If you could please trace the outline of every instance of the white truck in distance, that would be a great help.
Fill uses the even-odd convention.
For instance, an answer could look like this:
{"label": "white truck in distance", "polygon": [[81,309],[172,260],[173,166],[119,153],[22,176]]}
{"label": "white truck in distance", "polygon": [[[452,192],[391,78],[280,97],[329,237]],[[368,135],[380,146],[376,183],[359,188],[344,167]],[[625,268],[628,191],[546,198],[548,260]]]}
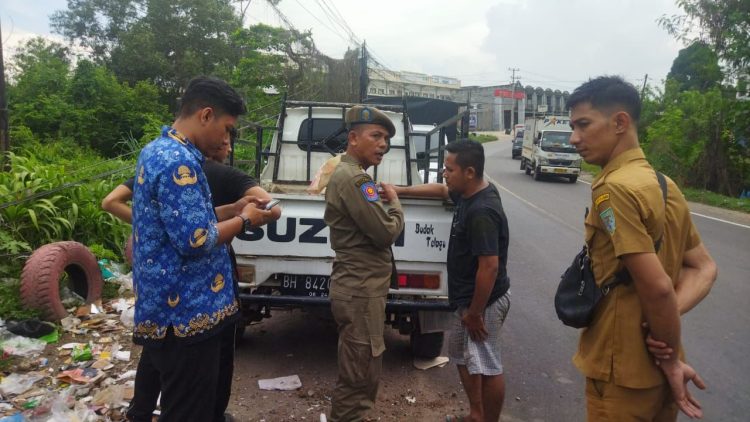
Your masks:
{"label": "white truck in distance", "polygon": [[570,136],[572,132],[570,125],[570,118],[566,116],[544,116],[533,118],[527,118],[525,122],[524,136],[520,169],[525,171],[527,175],[533,174],[534,180],[540,180],[543,175],[565,176],[571,183],[575,183],[581,170],[581,157],[570,143]]}
{"label": "white truck in distance", "polygon": [[[344,114],[352,104],[284,101],[277,127],[270,128],[256,127],[258,140],[263,139],[263,130],[274,132],[269,144],[256,141],[257,167],[267,160],[262,172],[256,170],[256,177],[273,198],[281,200],[282,214],[280,220],[239,236],[233,243],[240,273],[240,295],[244,322],[258,321],[270,316],[271,309],[301,308],[328,314],[330,303],[328,295],[334,253],[330,246],[329,230],[323,219],[325,204],[324,194],[308,194],[307,189],[319,168],[329,159],[345,150],[347,134],[343,121]],[[401,198],[405,219],[405,230],[393,246],[398,275],[398,289],[390,289],[386,307],[387,323],[410,337],[412,350],[416,357],[439,357],[451,310],[447,298],[448,292],[446,262],[453,208],[452,204],[439,199],[417,199]],[[424,174],[420,175],[412,131],[407,112],[400,106],[375,106],[391,118],[396,128],[396,133],[381,164],[367,170],[375,181],[402,185],[423,184]],[[442,145],[438,136],[432,136],[432,144],[440,157],[425,156],[424,161],[436,160],[442,170]],[[456,122],[464,112],[444,124]]]}

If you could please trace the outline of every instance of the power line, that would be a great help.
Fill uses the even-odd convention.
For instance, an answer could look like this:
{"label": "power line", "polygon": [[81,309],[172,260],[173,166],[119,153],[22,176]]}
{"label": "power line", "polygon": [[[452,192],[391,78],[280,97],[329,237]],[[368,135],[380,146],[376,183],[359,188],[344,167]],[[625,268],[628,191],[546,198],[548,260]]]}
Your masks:
{"label": "power line", "polygon": [[299,4],[305,11],[328,30],[341,39],[345,42],[349,43],[349,40],[347,39],[338,32],[336,31],[326,24],[315,15],[302,4],[299,0],[295,0],[295,2]]}

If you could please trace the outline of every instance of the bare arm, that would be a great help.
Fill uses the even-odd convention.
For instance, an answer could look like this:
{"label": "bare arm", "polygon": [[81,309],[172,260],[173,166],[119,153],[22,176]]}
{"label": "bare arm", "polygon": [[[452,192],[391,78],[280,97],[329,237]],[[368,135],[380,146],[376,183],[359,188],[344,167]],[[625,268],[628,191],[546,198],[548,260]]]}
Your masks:
{"label": "bare arm", "polygon": [[490,256],[478,256],[478,267],[476,275],[476,284],[474,293],[468,312],[474,314],[481,315],[485,309],[490,296],[496,281],[499,265],[499,261],[496,255]]}
{"label": "bare arm", "polygon": [[[661,341],[674,348],[679,347],[680,341],[680,323],[677,298],[671,279],[665,272],[655,253],[636,253],[622,255],[622,261],[630,273],[653,339]],[[694,369],[678,359],[677,354],[673,353],[659,362],[659,366],[666,378],[672,392],[673,397],[680,410],[691,418],[702,418],[702,409],[697,400],[692,396],[687,387],[688,382],[693,381],[698,388],[704,389],[705,385]]]}
{"label": "bare arm", "polygon": [[132,199],[133,193],[127,186],[121,184],[115,187],[102,201],[101,205],[102,209],[127,223],[132,223],[132,210],[128,202]]}
{"label": "bare arm", "polygon": [[704,299],[710,291],[717,277],[718,270],[715,262],[710,255],[702,243],[684,254],[682,266],[678,279],[675,284],[678,308],[681,314],[688,312]]}
{"label": "bare arm", "polygon": [[410,197],[422,197],[449,199],[448,188],[445,184],[433,183],[428,184],[424,184],[409,186],[394,186],[397,195],[401,197],[403,196]]}
{"label": "bare arm", "polygon": [[[243,197],[250,200],[238,206],[240,201],[215,208],[216,214],[219,221],[225,221],[233,217],[237,216],[247,202],[253,202],[260,207],[272,199],[272,198],[264,189],[259,186],[255,186],[246,190]],[[281,208],[277,206],[270,210],[270,214],[265,214],[257,220],[251,220],[254,227],[262,226],[272,221],[278,220],[281,214]]]}
{"label": "bare arm", "polygon": [[[680,323],[676,295],[670,278],[664,270],[655,253],[635,253],[623,255],[621,259],[631,276],[645,316],[651,331],[653,338],[664,342],[673,347],[677,347],[680,343]],[[677,358],[674,354],[669,360],[676,360]]]}
{"label": "bare arm", "polygon": [[495,283],[498,270],[498,256],[478,256],[478,267],[475,280],[476,283],[474,293],[470,305],[462,317],[462,321],[468,331],[471,338],[475,341],[483,341],[489,336],[483,320],[483,314]]}
{"label": "bare arm", "polygon": [[[217,223],[217,228],[219,233],[217,241],[218,244],[223,244],[231,242],[233,238],[241,232],[243,228],[243,222],[241,218],[230,218],[227,220]],[[251,222],[258,221],[265,218],[269,218],[270,214],[270,211],[263,210],[256,208],[256,203],[247,203],[242,210],[240,214],[250,219]]]}

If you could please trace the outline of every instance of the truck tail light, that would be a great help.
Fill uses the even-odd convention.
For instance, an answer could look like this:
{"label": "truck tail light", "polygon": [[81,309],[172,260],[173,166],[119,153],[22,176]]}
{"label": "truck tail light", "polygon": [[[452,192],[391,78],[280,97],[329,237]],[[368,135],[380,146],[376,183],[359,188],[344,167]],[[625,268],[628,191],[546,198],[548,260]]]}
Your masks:
{"label": "truck tail light", "polygon": [[440,285],[440,276],[437,274],[399,274],[398,279],[398,283],[399,287],[408,288],[433,289],[439,289]]}

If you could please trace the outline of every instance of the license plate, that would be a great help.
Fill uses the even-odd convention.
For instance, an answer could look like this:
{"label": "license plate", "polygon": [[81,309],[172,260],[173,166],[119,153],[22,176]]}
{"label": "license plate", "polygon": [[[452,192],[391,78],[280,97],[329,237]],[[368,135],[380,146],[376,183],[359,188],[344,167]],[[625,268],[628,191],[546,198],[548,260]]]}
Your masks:
{"label": "license plate", "polygon": [[559,169],[554,169],[554,172],[557,173],[566,173],[566,171],[567,170],[563,169],[557,168]]}
{"label": "license plate", "polygon": [[318,297],[327,297],[329,292],[330,280],[330,276],[310,275],[288,274],[279,274],[279,289],[283,295]]}

